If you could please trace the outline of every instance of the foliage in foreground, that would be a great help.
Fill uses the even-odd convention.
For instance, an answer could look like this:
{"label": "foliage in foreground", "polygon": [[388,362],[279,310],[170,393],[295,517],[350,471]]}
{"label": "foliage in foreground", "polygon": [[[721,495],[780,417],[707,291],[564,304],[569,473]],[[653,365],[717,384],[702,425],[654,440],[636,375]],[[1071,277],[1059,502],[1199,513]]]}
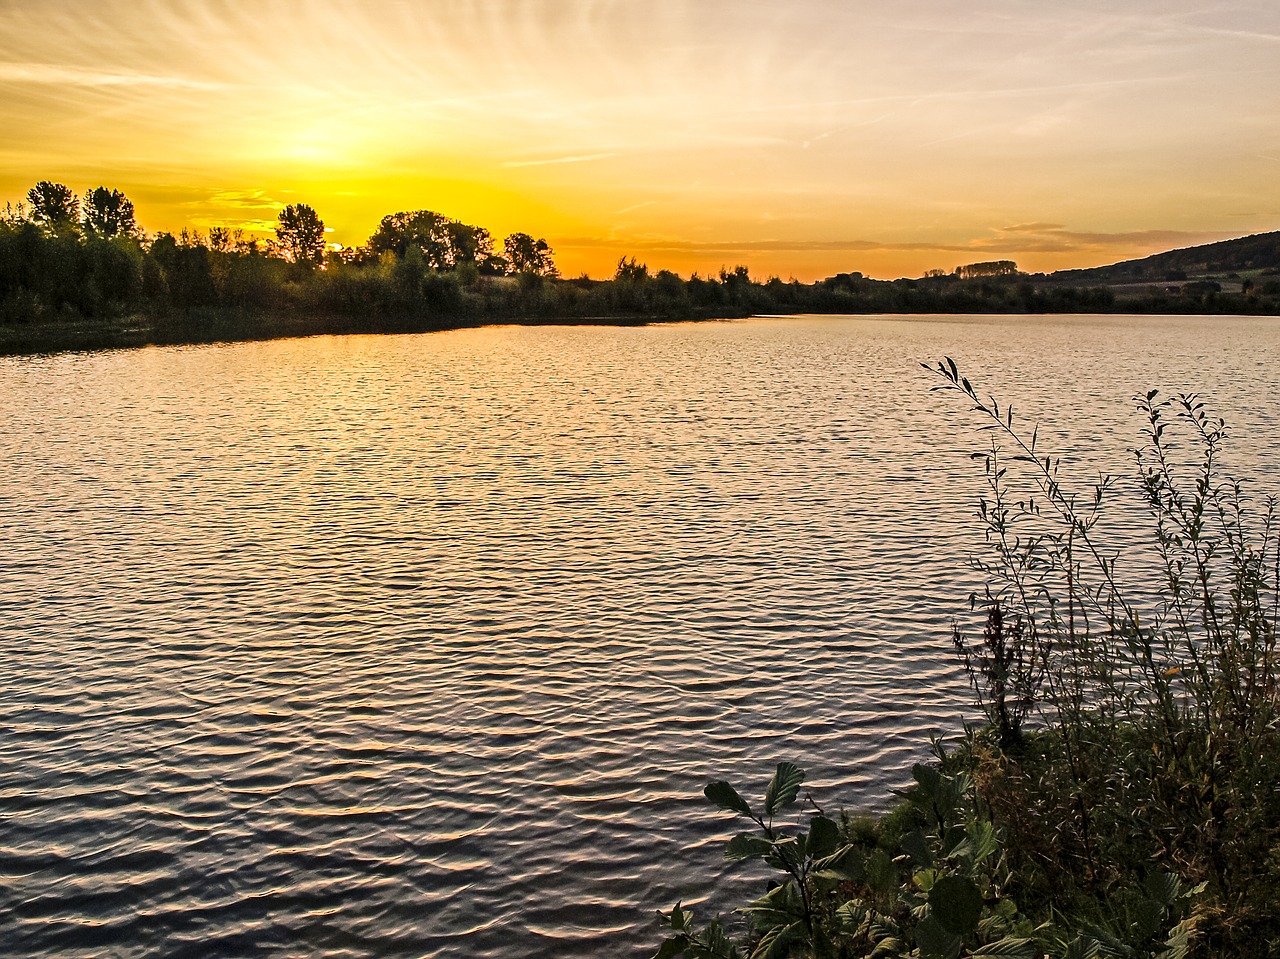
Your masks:
{"label": "foliage in foreground", "polygon": [[719,919],[699,931],[681,906],[663,916],[669,932],[658,956],[843,957],[1103,957],[1266,956],[1280,952],[1280,713],[1275,638],[1280,609],[1280,558],[1274,497],[1258,503],[1220,467],[1226,428],[1196,396],[1138,398],[1147,425],[1137,459],[1141,493],[1152,531],[1145,558],[1154,576],[1137,576],[1100,542],[1099,522],[1116,486],[1107,476],[1082,496],[1064,487],[1057,460],[1016,427],[1012,410],[982,396],[949,358],[931,369],[980,416],[991,442],[978,454],[987,488],[979,507],[987,547],[973,560],[988,582],[975,604],[979,637],[956,625],[953,643],[988,723],[916,769],[902,805],[878,822],[813,818],[796,833],[774,824],[773,816],[794,799],[803,773],[782,763],[759,813],[724,782],[707,786],[708,800],[753,822],[757,830],[732,839],[726,858],[760,860],[780,875],[765,895],[744,908],[750,926],[736,944]]}

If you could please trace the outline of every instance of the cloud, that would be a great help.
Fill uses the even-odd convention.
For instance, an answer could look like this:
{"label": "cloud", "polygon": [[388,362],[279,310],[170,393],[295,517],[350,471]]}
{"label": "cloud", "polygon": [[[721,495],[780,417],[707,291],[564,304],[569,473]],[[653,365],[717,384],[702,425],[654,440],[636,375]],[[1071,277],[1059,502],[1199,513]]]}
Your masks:
{"label": "cloud", "polygon": [[90,87],[144,87],[207,91],[224,89],[223,85],[178,77],[129,72],[106,72],[72,66],[41,63],[0,62],[0,83]]}
{"label": "cloud", "polygon": [[773,239],[745,241],[696,241],[673,237],[640,236],[634,237],[579,237],[563,237],[556,242],[559,247],[579,249],[595,249],[603,247],[625,247],[639,252],[724,254],[760,252],[857,251],[884,249],[883,245],[872,241],[856,240],[799,240],[793,241]]}
{"label": "cloud", "polygon": [[1031,223],[999,228],[996,236],[974,240],[970,248],[989,252],[1068,253],[1105,253],[1113,250],[1132,251],[1136,249],[1158,251],[1185,247],[1232,238],[1233,233],[1203,231],[1149,230],[1111,233],[1072,231],[1059,224]]}
{"label": "cloud", "polygon": [[1232,233],[1153,230],[1110,233],[1070,231],[1058,223],[1025,223],[993,230],[995,234],[958,242],[915,240],[893,242],[856,238],[826,240],[773,238],[742,241],[721,240],[701,241],[661,236],[566,237],[558,239],[557,247],[574,249],[623,248],[641,253],[728,255],[757,253],[776,254],[820,252],[875,253],[929,253],[965,256],[1036,254],[1131,254],[1137,251],[1156,252],[1232,238]]}
{"label": "cloud", "polygon": [[1048,231],[1054,231],[1066,229],[1063,224],[1036,222],[1020,224],[1000,228],[1000,232],[1007,233],[1042,233]]}
{"label": "cloud", "polygon": [[521,161],[505,161],[502,166],[510,168],[542,166],[574,163],[591,162],[612,158],[618,154],[610,152],[581,155],[574,155],[545,159]]}
{"label": "cloud", "polygon": [[207,230],[215,227],[233,230],[241,230],[251,233],[274,233],[278,224],[277,220],[254,219],[250,218],[198,217],[191,221],[193,226]]}
{"label": "cloud", "polygon": [[266,195],[264,191],[257,191],[222,191],[214,194],[206,200],[192,201],[191,205],[215,204],[220,206],[250,209],[267,209],[280,210],[286,205]]}

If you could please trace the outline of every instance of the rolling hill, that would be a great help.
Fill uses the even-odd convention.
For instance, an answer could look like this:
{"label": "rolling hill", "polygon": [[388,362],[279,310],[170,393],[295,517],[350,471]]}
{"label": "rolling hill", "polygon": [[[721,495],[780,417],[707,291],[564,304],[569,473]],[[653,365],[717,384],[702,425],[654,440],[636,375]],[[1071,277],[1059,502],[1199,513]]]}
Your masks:
{"label": "rolling hill", "polygon": [[1147,257],[1095,268],[1059,271],[1050,275],[1049,279],[1076,284],[1108,284],[1150,281],[1180,280],[1228,274],[1280,275],[1280,231],[1276,231],[1161,253]]}

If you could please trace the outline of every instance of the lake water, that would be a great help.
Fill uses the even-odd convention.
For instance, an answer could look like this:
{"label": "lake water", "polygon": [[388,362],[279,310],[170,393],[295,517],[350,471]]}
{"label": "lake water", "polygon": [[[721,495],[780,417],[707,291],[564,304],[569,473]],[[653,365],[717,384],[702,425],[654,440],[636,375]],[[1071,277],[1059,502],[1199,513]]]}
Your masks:
{"label": "lake water", "polygon": [[1129,470],[1139,423],[1130,398],[1151,387],[1203,392],[1234,427],[1239,470],[1278,488],[1280,323],[1272,319],[1131,317],[792,317],[640,328],[508,327],[408,336],[320,338],[0,360],[0,656],[0,954],[35,956],[643,956],[657,947],[654,911],[677,901],[725,909],[760,882],[720,861],[732,823],[700,800],[705,781],[724,777],[757,794],[781,758],[801,763],[823,808],[882,807],[934,733],[952,734],[972,712],[947,629],[976,583],[964,560],[982,541],[972,510],[980,489],[977,422],[917,364],[951,354],[981,386],[1014,403],[1074,475]]}

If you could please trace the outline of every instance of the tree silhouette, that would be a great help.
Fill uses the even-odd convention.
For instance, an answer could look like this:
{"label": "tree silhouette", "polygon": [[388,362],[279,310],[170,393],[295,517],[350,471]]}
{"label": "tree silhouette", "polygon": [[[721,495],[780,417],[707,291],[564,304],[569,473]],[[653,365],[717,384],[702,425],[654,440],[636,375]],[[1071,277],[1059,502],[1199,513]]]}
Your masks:
{"label": "tree silhouette", "polygon": [[963,265],[956,268],[956,275],[963,279],[968,279],[999,276],[1014,275],[1018,272],[1016,262],[1008,260],[995,260]]}
{"label": "tree silhouette", "polygon": [[483,266],[491,260],[494,254],[492,237],[487,229],[465,224],[455,220],[449,220],[444,228],[449,265],[456,268],[465,264],[474,264],[478,267]]}
{"label": "tree silhouette", "polygon": [[313,208],[305,204],[287,205],[280,213],[275,230],[278,246],[285,258],[294,264],[317,266],[323,261],[325,249],[324,235],[326,227]]}
{"label": "tree silhouette", "polygon": [[552,277],[559,274],[552,259],[553,252],[544,238],[536,239],[526,233],[514,233],[504,239],[504,253],[512,272],[517,274],[526,273]]}
{"label": "tree silhouette", "polygon": [[67,185],[46,181],[41,181],[28,191],[27,198],[30,205],[30,215],[33,222],[58,230],[75,224],[78,220],[79,204],[73,191]]}
{"label": "tree silhouette", "polygon": [[650,277],[646,264],[637,261],[636,257],[621,257],[618,262],[614,277],[615,282],[631,284],[639,284],[647,281]]}
{"label": "tree silhouette", "polygon": [[121,191],[100,186],[86,193],[82,203],[83,224],[88,234],[103,239],[110,239],[117,236],[136,237],[139,233],[133,204]]}
{"label": "tree silhouette", "polygon": [[377,229],[368,242],[369,249],[375,253],[392,253],[398,258],[404,258],[411,247],[416,247],[421,253],[426,265],[431,268],[440,269],[449,265],[448,256],[449,247],[448,226],[451,221],[442,215],[429,210],[418,210],[392,214],[383,217]]}

